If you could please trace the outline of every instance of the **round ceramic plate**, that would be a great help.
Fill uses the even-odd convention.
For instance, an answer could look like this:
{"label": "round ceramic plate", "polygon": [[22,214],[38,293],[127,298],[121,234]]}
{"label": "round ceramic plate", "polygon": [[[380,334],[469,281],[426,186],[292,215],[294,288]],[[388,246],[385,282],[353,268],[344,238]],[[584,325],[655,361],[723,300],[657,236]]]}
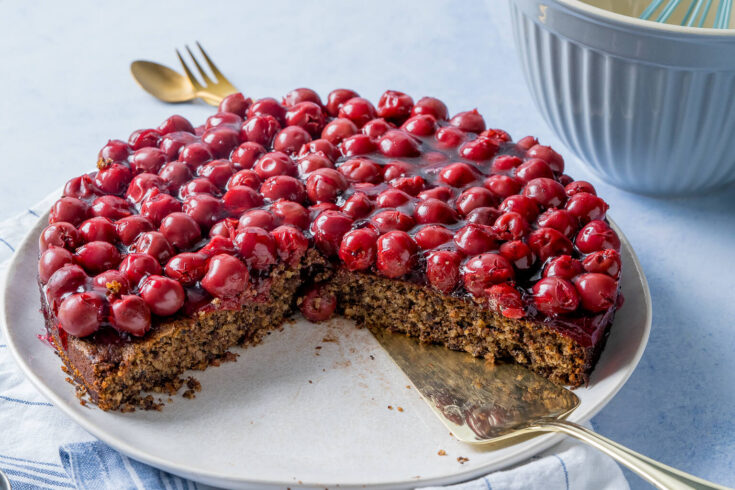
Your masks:
{"label": "round ceramic plate", "polygon": [[[4,335],[22,370],[48,399],[96,437],[130,457],[178,475],[213,485],[244,488],[278,486],[401,488],[460,482],[518,462],[558,442],[561,435],[544,435],[511,445],[485,448],[467,445],[453,438],[366,329],[357,329],[351,321],[337,319],[319,326],[300,319],[267,337],[261,345],[248,349],[234,349],[240,359],[191,374],[201,382],[202,389],[192,401],[176,395],[160,412],[109,413],[92,406],[81,406],[52,349],[37,338],[44,331],[37,284],[37,238],[48,218],[42,217],[18,249],[9,268],[2,300]],[[582,403],[568,419],[577,422],[586,421],[605,406],[631,375],[642,354],[648,338],[651,320],[651,304],[646,280],[631,246],[621,233],[623,267],[622,290],[626,300],[615,320],[607,345],[587,387],[576,389]],[[463,465],[456,461],[459,456],[469,459]],[[448,456],[437,455],[442,448]]]}

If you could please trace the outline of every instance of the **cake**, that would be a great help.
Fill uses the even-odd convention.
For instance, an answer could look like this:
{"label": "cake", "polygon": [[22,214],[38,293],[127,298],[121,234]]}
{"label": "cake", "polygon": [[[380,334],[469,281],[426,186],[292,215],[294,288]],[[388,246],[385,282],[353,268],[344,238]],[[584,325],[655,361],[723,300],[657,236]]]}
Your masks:
{"label": "cake", "polygon": [[514,142],[505,130],[489,129],[477,109],[450,116],[444,103],[432,97],[415,100],[399,91],[385,91],[376,106],[350,89],[333,90],[324,104],[312,89],[290,91],[280,102],[270,97],[254,101],[239,94],[228,95],[204,125],[196,127],[183,117],[174,114],[155,129],[136,130],[127,141],[111,140],[98,152],[97,171],[71,179],[49,213],[49,224],[40,235],[39,283],[47,336],[79,389],[103,410],[124,410],[151,402],[145,392],[176,390],[184,370],[201,369],[231,357],[231,347],[255,344],[298,312],[311,321],[322,322],[337,314],[372,329],[386,329],[494,361],[519,363],[557,383],[577,387],[587,382],[606,340],[620,298],[620,240],[605,219],[608,206],[590,183],[564,175],[564,159],[529,135]]}

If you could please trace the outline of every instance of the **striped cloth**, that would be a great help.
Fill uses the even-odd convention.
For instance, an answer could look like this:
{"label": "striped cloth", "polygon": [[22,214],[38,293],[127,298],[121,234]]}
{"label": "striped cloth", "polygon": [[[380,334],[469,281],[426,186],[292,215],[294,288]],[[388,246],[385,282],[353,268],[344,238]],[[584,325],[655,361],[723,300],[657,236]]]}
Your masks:
{"label": "striped cloth", "polygon": [[[182,479],[133,460],[95,439],[42,397],[24,377],[13,361],[4,339],[0,333],[0,469],[6,473],[15,490],[43,488],[60,489],[76,488],[93,490],[112,489],[205,489],[211,487]],[[445,488],[468,490],[547,489],[627,489],[628,485],[620,469],[612,460],[598,452],[574,441],[567,440],[518,466],[491,474],[486,477]],[[0,286],[9,261],[16,247],[41,214],[47,210],[55,198],[54,194],[19,216],[0,223]]]}

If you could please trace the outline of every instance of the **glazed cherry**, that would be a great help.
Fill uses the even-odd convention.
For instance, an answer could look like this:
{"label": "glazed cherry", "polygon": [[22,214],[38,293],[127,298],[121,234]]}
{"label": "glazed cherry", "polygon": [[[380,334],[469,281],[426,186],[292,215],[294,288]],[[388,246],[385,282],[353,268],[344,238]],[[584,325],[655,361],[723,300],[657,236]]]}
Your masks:
{"label": "glazed cherry", "polygon": [[209,237],[221,236],[228,238],[233,238],[236,234],[236,230],[239,224],[239,220],[234,218],[225,218],[213,225],[209,232]]}
{"label": "glazed cherry", "polygon": [[194,219],[203,230],[207,230],[224,216],[225,211],[223,203],[220,199],[208,194],[195,194],[185,198],[183,206],[183,211]]}
{"label": "glazed cherry", "polygon": [[303,177],[320,168],[334,168],[333,162],[328,158],[322,154],[318,153],[314,153],[305,155],[299,159],[297,167],[298,167],[298,174]]}
{"label": "glazed cherry", "polygon": [[138,337],[142,336],[151,328],[151,312],[145,301],[140,296],[134,295],[125,295],[112,302],[111,309],[111,316],[110,320],[112,325],[116,330]]}
{"label": "glazed cherry", "polygon": [[483,186],[500,198],[506,198],[516,194],[521,190],[522,183],[513,177],[497,174],[493,174],[484,181]]}
{"label": "glazed cherry", "polygon": [[433,116],[426,114],[423,115],[419,114],[411,117],[401,126],[401,129],[410,134],[423,137],[433,135],[437,128],[436,120]]}
{"label": "glazed cherry", "polygon": [[253,209],[246,212],[239,217],[237,229],[252,226],[262,228],[268,231],[273,230],[278,224],[277,218],[270,211],[263,209]]}
{"label": "glazed cherry", "polygon": [[493,172],[510,172],[521,165],[523,163],[521,159],[515,156],[509,155],[498,155],[494,160],[491,168]]}
{"label": "glazed cherry", "polygon": [[164,193],[150,195],[144,199],[141,205],[140,214],[149,219],[154,225],[159,226],[162,220],[167,216],[172,213],[181,211],[182,207],[181,202],[172,196]]}
{"label": "glazed cherry", "polygon": [[303,202],[306,198],[306,190],[303,184],[299,180],[289,176],[280,175],[278,176],[270,177],[261,185],[260,192],[264,198],[274,201],[280,199],[284,199],[297,202]]}
{"label": "glazed cherry", "polygon": [[180,190],[181,186],[188,182],[193,178],[193,174],[187,165],[182,162],[175,161],[167,164],[160,170],[159,175],[165,183],[167,191],[175,195]]}
{"label": "glazed cherry", "polygon": [[93,288],[103,291],[109,296],[118,296],[123,294],[127,294],[130,290],[130,285],[126,277],[120,271],[113,269],[102,272],[93,278]]}
{"label": "glazed cherry", "polygon": [[518,213],[522,216],[529,222],[533,222],[539,213],[539,210],[535,200],[522,195],[513,195],[504,199],[498,209],[503,212],[510,212],[510,211]]}
{"label": "glazed cherry", "polygon": [[266,97],[258,100],[251,104],[247,111],[247,117],[249,118],[260,115],[269,115],[273,117],[282,125],[284,124],[285,120],[286,109],[275,99],[270,97]]}
{"label": "glazed cherry", "polygon": [[524,304],[520,292],[515,288],[509,284],[496,284],[487,289],[485,292],[492,306],[499,310],[502,315],[508,318],[519,319],[525,316]]}
{"label": "glazed cherry", "polygon": [[407,215],[397,210],[384,210],[372,216],[371,221],[377,228],[381,234],[389,231],[398,230],[409,231],[415,224],[414,219]]}
{"label": "glazed cherry", "polygon": [[253,168],[260,178],[264,180],[273,176],[282,175],[297,176],[297,170],[296,166],[288,155],[282,152],[275,151],[263,155],[256,163]]}
{"label": "glazed cherry", "polygon": [[147,173],[142,173],[133,178],[128,187],[126,195],[127,199],[134,203],[141,203],[151,191],[152,189],[161,190],[166,189],[166,183],[161,177],[155,174]]}
{"label": "glazed cherry", "polygon": [[119,252],[115,246],[108,242],[98,241],[94,241],[86,244],[77,249],[75,253],[75,261],[87,271],[94,274],[116,267],[120,263],[121,257]]}
{"label": "glazed cherry", "polygon": [[366,182],[376,184],[382,182],[382,173],[380,167],[373,161],[367,158],[361,157],[350,159],[343,163],[337,170],[352,182]]}
{"label": "glazed cherry", "polygon": [[608,224],[603,221],[595,220],[590,222],[582,228],[575,239],[575,243],[579,251],[586,254],[605,249],[609,249],[620,250],[620,240],[615,231],[610,228]]}
{"label": "glazed cherry", "polygon": [[609,206],[600,198],[592,194],[584,192],[579,192],[570,197],[566,204],[565,208],[572,215],[577,218],[580,224],[585,224],[594,220],[601,220],[605,218],[606,212]]}
{"label": "glazed cherry", "polygon": [[252,99],[243,97],[245,96],[241,93],[227,95],[220,103],[218,109],[219,112],[227,112],[235,114],[241,117],[245,117],[248,109],[252,103]]}
{"label": "glazed cherry", "polygon": [[377,111],[378,116],[387,120],[402,121],[406,119],[410,116],[413,106],[413,99],[408,95],[402,92],[392,90],[388,90],[382,94],[378,102]]}
{"label": "glazed cherry", "polygon": [[451,126],[439,128],[436,132],[435,137],[438,147],[444,149],[450,149],[458,147],[461,143],[465,141],[467,137],[466,133],[461,129]]}
{"label": "glazed cherry", "polygon": [[359,97],[353,97],[344,103],[339,110],[338,115],[341,118],[346,118],[352,121],[359,128],[369,121],[375,118],[377,114],[375,109],[371,102],[366,99]]}
{"label": "glazed cherry", "polygon": [[225,211],[232,216],[237,217],[245,211],[262,205],[263,201],[263,197],[255,190],[250,187],[244,186],[233,186],[225,193],[222,199]]}
{"label": "glazed cherry", "polygon": [[114,224],[116,235],[124,245],[131,245],[142,232],[153,231],[154,227],[150,220],[143,216],[138,215],[134,215],[119,220]]}
{"label": "glazed cherry", "polygon": [[208,145],[215,158],[228,158],[232,150],[240,144],[240,132],[228,126],[219,126],[205,131],[201,138],[204,143]]}
{"label": "glazed cherry", "polygon": [[390,188],[383,191],[377,196],[375,200],[377,207],[382,208],[397,208],[411,201],[411,196],[405,192],[401,190],[393,188]]}
{"label": "glazed cherry", "polygon": [[564,279],[571,280],[575,277],[583,272],[582,264],[578,260],[573,258],[569,255],[561,255],[550,260],[543,271],[543,277],[560,277]]}
{"label": "glazed cherry", "polygon": [[291,225],[281,225],[273,230],[272,234],[276,242],[276,246],[278,255],[283,262],[293,267],[297,265],[306,254],[309,244],[308,239],[304,236],[303,232],[296,227]]}
{"label": "glazed cherry", "polygon": [[50,277],[46,285],[46,296],[53,309],[58,307],[64,296],[70,293],[76,292],[84,288],[89,278],[82,268],[77,265],[67,264],[56,270]]}
{"label": "glazed cherry", "polygon": [[108,218],[112,220],[118,220],[133,214],[130,208],[129,202],[117,196],[105,195],[93,200],[91,207],[91,214],[94,216],[99,216]]}
{"label": "glazed cherry", "polygon": [[320,107],[322,106],[322,102],[318,94],[314,90],[307,88],[297,88],[288,92],[282,99],[282,105],[286,107],[290,107],[303,102],[311,102]]}
{"label": "glazed cherry", "polygon": [[392,160],[386,164],[383,168],[383,177],[385,181],[390,181],[400,177],[405,176],[411,172],[413,168],[413,166],[403,161],[397,160]]}
{"label": "glazed cherry", "polygon": [[213,296],[219,298],[235,298],[244,292],[248,286],[249,276],[248,268],[238,258],[225,254],[219,254],[211,258],[207,272],[201,281],[202,287]]}
{"label": "glazed cherry", "polygon": [[293,225],[301,229],[306,229],[309,224],[309,214],[306,208],[298,203],[286,200],[281,200],[274,202],[270,209],[270,210],[281,223],[286,224]]}
{"label": "glazed cherry", "polygon": [[254,269],[263,270],[276,263],[277,252],[274,238],[268,231],[262,228],[251,226],[238,228],[238,233],[234,240],[234,244],[242,257],[249,267]]}
{"label": "glazed cherry", "polygon": [[341,212],[332,210],[325,210],[318,215],[311,225],[310,230],[312,232],[316,246],[327,256],[332,256],[337,254],[343,236],[351,229],[353,221],[350,217]]}
{"label": "glazed cherry", "polygon": [[446,120],[448,116],[448,110],[445,104],[441,100],[431,97],[423,97],[417,101],[411,112],[412,116],[421,115],[429,115],[433,117],[437,120]]}
{"label": "glazed cherry", "polygon": [[577,230],[578,224],[576,218],[572,216],[569,212],[563,209],[552,209],[547,210],[538,217],[536,222],[539,227],[546,227],[555,229],[568,237],[572,237]]}
{"label": "glazed cherry", "polygon": [[266,149],[261,144],[250,141],[246,141],[233,151],[230,158],[236,170],[247,169],[251,169],[259,158],[266,153]]}
{"label": "glazed cherry", "polygon": [[463,282],[466,289],[476,297],[481,297],[486,294],[486,290],[493,285],[506,282],[514,278],[515,274],[512,265],[506,258],[499,254],[493,253],[484,253],[473,257],[468,260],[463,269]]}
{"label": "glazed cherry", "polygon": [[373,204],[367,195],[361,192],[357,192],[348,198],[340,208],[340,210],[352,219],[359,219],[367,216],[373,211]]}
{"label": "glazed cherry", "polygon": [[449,124],[462,130],[468,132],[480,133],[486,129],[484,118],[479,113],[476,108],[472,110],[458,113],[450,119]]}
{"label": "glazed cherry", "polygon": [[582,265],[587,272],[606,274],[614,278],[618,278],[621,270],[621,261],[620,254],[616,251],[612,249],[605,249],[590,254],[583,260]]}
{"label": "glazed cherry", "polygon": [[70,179],[65,185],[63,192],[63,197],[74,197],[80,199],[88,199],[102,194],[103,193],[97,186],[92,176],[86,174],[81,176]]}
{"label": "glazed cherry", "polygon": [[442,293],[449,294],[455,289],[459,281],[460,275],[460,264],[461,258],[460,254],[454,251],[446,250],[438,250],[427,253],[426,262],[426,276],[430,285]]}
{"label": "glazed cherry", "polygon": [[185,213],[181,212],[175,212],[170,214],[163,219],[159,228],[160,231],[172,246],[180,250],[188,249],[201,239],[201,229],[194,219]]}
{"label": "glazed cherry", "polygon": [[591,194],[596,195],[596,191],[593,185],[586,181],[580,181],[573,181],[565,186],[565,190],[566,194],[570,197],[578,193],[584,192]]}
{"label": "glazed cherry", "polygon": [[147,147],[136,151],[131,158],[131,167],[135,173],[141,173],[145,172],[152,173],[157,173],[167,161],[167,156],[161,149]]}
{"label": "glazed cherry", "polygon": [[98,161],[110,163],[115,162],[122,162],[127,161],[128,157],[131,152],[130,146],[126,143],[120,140],[108,140],[108,143],[98,152]]}
{"label": "glazed cherry", "polygon": [[176,160],[179,156],[183,148],[188,145],[199,141],[199,138],[195,134],[179,131],[177,132],[170,133],[162,137],[159,147],[164,153],[169,161]]}
{"label": "glazed cherry", "polygon": [[237,253],[233,240],[228,237],[213,235],[215,236],[211,236],[210,241],[198,251],[208,257],[212,257],[219,254],[224,254],[233,255]]}
{"label": "glazed cherry", "polygon": [[124,257],[119,267],[120,272],[124,275],[128,282],[133,287],[137,287],[141,280],[151,274],[160,274],[162,270],[159,261],[154,257],[146,253],[131,253]]}
{"label": "glazed cherry", "polygon": [[353,98],[360,96],[352,90],[346,89],[335,89],[328,95],[326,109],[330,116],[335,117],[338,115],[340,109],[344,104],[344,103]]}
{"label": "glazed cherry", "polygon": [[521,151],[525,152],[532,147],[539,143],[536,137],[531,136],[527,136],[522,138],[516,142],[516,147]]}
{"label": "glazed cherry", "polygon": [[522,182],[526,183],[532,180],[540,178],[546,178],[553,179],[553,172],[549,166],[545,161],[538,159],[531,159],[526,161],[516,168],[515,173],[515,177]]}
{"label": "glazed cherry", "polygon": [[348,269],[352,271],[365,270],[374,264],[377,256],[377,244],[378,234],[369,227],[350,231],[344,235],[338,253],[339,257]]}
{"label": "glazed cherry", "polygon": [[306,184],[307,194],[310,200],[315,203],[324,202],[334,202],[339,194],[347,188],[347,182],[344,176],[338,171],[334,169],[325,168],[323,169],[318,169],[309,175]]}
{"label": "glazed cherry", "polygon": [[510,211],[502,214],[497,218],[492,227],[493,231],[503,240],[516,240],[520,239],[527,234],[530,229],[530,227],[526,219],[520,214],[516,212]]}
{"label": "glazed cherry", "polygon": [[209,180],[205,178],[195,178],[183,185],[179,190],[179,196],[184,200],[196,194],[208,194],[211,196],[218,196],[222,193],[219,188]]}
{"label": "glazed cherry", "polygon": [[501,129],[491,128],[493,129],[488,129],[480,133],[480,137],[488,138],[494,140],[499,144],[506,143],[512,141],[511,136],[505,131]]}
{"label": "glazed cherry", "polygon": [[438,247],[448,242],[451,242],[454,236],[454,233],[448,229],[440,225],[427,225],[418,230],[414,236],[415,241],[420,248],[424,250],[430,250]]}
{"label": "glazed cherry", "polygon": [[457,214],[451,206],[445,202],[434,198],[429,198],[418,203],[414,212],[414,217],[417,223],[424,224],[436,223],[449,224],[455,223],[458,219]]}
{"label": "glazed cherry", "polygon": [[95,176],[95,185],[102,193],[119,195],[124,193],[133,176],[130,168],[123,164],[114,163],[105,165]]}
{"label": "glazed cherry", "polygon": [[579,305],[579,296],[573,284],[567,280],[560,277],[546,277],[539,280],[532,288],[534,304],[540,312],[550,316],[568,313],[575,311]]}
{"label": "glazed cherry", "polygon": [[169,260],[165,267],[165,274],[185,286],[192,286],[203,278],[207,270],[208,258],[205,254],[199,253],[193,253],[188,252],[178,254]]}
{"label": "glazed cherry", "polygon": [[458,230],[454,236],[454,241],[458,249],[466,255],[474,255],[496,249],[497,247],[497,238],[489,227],[470,223]]}
{"label": "glazed cherry", "polygon": [[69,334],[79,337],[85,337],[99,330],[106,307],[106,300],[96,292],[85,292],[72,294],[62,302],[59,308],[57,316],[62,328]]}
{"label": "glazed cherry", "polygon": [[567,197],[563,186],[558,182],[549,178],[538,178],[528,181],[521,194],[535,200],[542,208],[554,208],[559,207],[566,201]]}
{"label": "glazed cherry", "polygon": [[100,241],[105,241],[111,243],[117,242],[117,235],[115,226],[111,220],[101,217],[96,217],[87,220],[80,225],[78,230],[82,238],[85,242]]}
{"label": "glazed cherry", "polygon": [[579,295],[581,304],[584,309],[595,313],[605,311],[614,306],[618,295],[618,282],[607,274],[597,273],[586,273],[575,278],[574,285]]}
{"label": "glazed cherry", "polygon": [[290,155],[296,154],[305,143],[311,141],[311,136],[306,130],[299,126],[288,126],[277,133],[273,142],[273,149],[276,151],[280,151]]}
{"label": "glazed cherry", "polygon": [[497,141],[489,138],[479,137],[477,139],[464,143],[459,150],[459,155],[466,159],[479,162],[491,159],[497,154],[499,147]]}
{"label": "glazed cherry", "polygon": [[527,240],[527,243],[538,257],[541,262],[545,262],[549,258],[555,256],[564,254],[569,255],[573,252],[573,246],[570,240],[564,235],[555,229],[549,228],[540,228],[530,233]]}
{"label": "glazed cherry", "polygon": [[261,115],[250,118],[241,125],[239,135],[241,140],[261,145],[264,147],[269,147],[275,136],[281,128],[281,125],[276,118],[270,115]]}
{"label": "glazed cherry", "polygon": [[303,101],[291,106],[287,111],[285,117],[286,125],[290,127],[300,127],[313,137],[318,137],[325,123],[325,118],[320,105],[310,101]]}
{"label": "glazed cherry", "polygon": [[325,139],[317,139],[307,143],[302,147],[298,154],[299,158],[303,157],[309,154],[321,154],[330,160],[335,161],[340,155],[339,151],[335,145]]}
{"label": "glazed cherry", "polygon": [[495,207],[478,207],[469,212],[465,218],[468,223],[474,223],[480,225],[492,226],[494,224],[501,214]]}
{"label": "glazed cherry", "polygon": [[497,202],[494,195],[490,191],[483,187],[471,187],[463,192],[458,198],[456,202],[456,209],[464,216],[468,215],[473,210],[480,207],[489,207],[495,205]]}
{"label": "glazed cherry", "polygon": [[65,265],[73,263],[74,259],[70,251],[60,247],[51,247],[43,252],[40,257],[38,267],[39,279],[43,284],[47,283],[50,277],[59,269]]}
{"label": "glazed cherry", "polygon": [[174,255],[174,251],[171,245],[161,232],[152,231],[141,234],[129,249],[134,252],[144,253],[152,256],[161,263],[165,263]]}
{"label": "glazed cherry", "polygon": [[224,188],[229,180],[235,173],[235,169],[232,163],[227,160],[219,159],[208,163],[200,167],[197,172],[200,176],[206,178],[219,188]]}
{"label": "glazed cherry", "polygon": [[184,131],[185,132],[194,133],[194,128],[190,121],[179,115],[173,115],[168,118],[159,125],[157,129],[161,135],[165,135],[174,132]]}
{"label": "glazed cherry", "polygon": [[340,146],[340,150],[343,155],[349,157],[349,156],[362,155],[370,153],[378,149],[375,143],[369,136],[362,134],[357,134],[344,139]]}
{"label": "glazed cherry", "polygon": [[249,187],[253,189],[259,189],[262,182],[261,178],[252,170],[244,169],[239,171],[232,176],[228,182],[227,187],[228,189],[237,186],[245,186]]}
{"label": "glazed cherry", "polygon": [[416,244],[413,240],[406,232],[397,230],[391,231],[379,237],[377,241],[377,269],[383,275],[390,278],[395,278],[400,277],[410,272],[415,262]]}
{"label": "glazed cherry", "polygon": [[378,143],[379,149],[382,154],[389,157],[412,157],[417,156],[421,153],[418,141],[412,136],[405,132],[398,130],[390,130],[381,137]]}
{"label": "glazed cherry", "polygon": [[500,254],[510,261],[518,270],[527,270],[531,268],[535,261],[535,256],[529,246],[525,243],[519,240],[515,240],[502,243],[499,249]]}
{"label": "glazed cherry", "polygon": [[438,186],[420,192],[417,196],[419,200],[424,200],[429,198],[433,198],[441,200],[446,202],[450,200],[454,195],[454,191],[450,187],[442,186]]}
{"label": "glazed cherry", "polygon": [[358,128],[350,119],[342,118],[337,118],[328,123],[323,129],[321,133],[321,138],[329,142],[334,145],[337,145],[347,138],[358,133]]}
{"label": "glazed cherry", "polygon": [[183,288],[179,282],[168,277],[157,275],[151,275],[144,279],[140,287],[140,295],[150,309],[152,313],[161,316],[167,316],[172,315],[178,311],[183,305],[185,301],[185,294]]}
{"label": "glazed cherry", "polygon": [[242,118],[236,114],[227,112],[219,112],[207,118],[204,128],[206,130],[224,125],[227,125],[233,127],[238,127],[242,122]]}
{"label": "glazed cherry", "polygon": [[374,140],[378,139],[388,131],[395,128],[395,125],[392,124],[381,118],[377,118],[370,121],[363,126],[361,130],[362,134],[363,134]]}
{"label": "glazed cherry", "polygon": [[154,147],[158,146],[161,135],[156,129],[141,129],[133,132],[129,138],[128,143],[133,150],[137,150],[146,147]]}
{"label": "glazed cherry", "polygon": [[67,222],[73,225],[78,225],[87,218],[90,212],[89,205],[79,199],[71,197],[61,197],[52,207],[49,216],[49,225],[58,222]]}
{"label": "glazed cherry", "polygon": [[401,190],[412,196],[417,196],[423,189],[426,183],[422,176],[413,176],[409,177],[407,176],[405,177],[401,177],[394,179],[390,182],[391,187]]}
{"label": "glazed cherry", "polygon": [[302,314],[307,320],[314,322],[320,322],[325,321],[332,317],[336,309],[337,304],[337,300],[336,296],[326,284],[316,284],[311,286],[299,303],[299,307]]}
{"label": "glazed cherry", "polygon": [[558,177],[558,181],[564,186],[566,191],[566,186],[567,186],[573,182],[575,182],[573,178],[566,174],[563,174]]}
{"label": "glazed cherry", "polygon": [[478,175],[474,168],[465,163],[459,162],[446,165],[439,173],[439,178],[445,183],[453,187],[463,187],[477,179]]}
{"label": "glazed cherry", "polygon": [[564,158],[550,147],[536,144],[527,150],[526,155],[529,158],[535,158],[540,159],[546,162],[555,173],[563,173],[564,169]]}
{"label": "glazed cherry", "polygon": [[[207,145],[199,142],[195,142],[185,146],[181,151],[177,160],[187,165],[192,172],[196,172],[198,168],[207,162],[211,161],[214,157],[213,153]],[[237,151],[233,153],[233,155],[238,152]]]}

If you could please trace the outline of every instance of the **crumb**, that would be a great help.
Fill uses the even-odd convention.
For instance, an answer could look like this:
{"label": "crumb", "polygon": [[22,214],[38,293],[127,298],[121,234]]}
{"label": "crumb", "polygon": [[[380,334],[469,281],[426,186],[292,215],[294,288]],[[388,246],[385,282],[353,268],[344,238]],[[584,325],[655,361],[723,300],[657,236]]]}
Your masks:
{"label": "crumb", "polygon": [[168,397],[167,400],[167,402],[171,403],[172,401],[173,403],[173,399],[170,397]]}
{"label": "crumb", "polygon": [[469,458],[464,457],[460,456],[458,458],[457,456],[457,461],[461,464],[463,464],[468,461],[469,461]]}
{"label": "crumb", "polygon": [[322,340],[322,342],[330,342],[335,343],[338,341],[337,338],[330,336],[325,336]]}
{"label": "crumb", "polygon": [[317,352],[316,351],[315,356],[320,356],[320,354],[321,353]]}
{"label": "crumb", "polygon": [[62,365],[61,369],[64,373],[69,374],[70,374],[70,372],[68,368],[64,365]]}
{"label": "crumb", "polygon": [[411,389],[411,386],[410,385],[406,385],[407,390],[408,389]]}
{"label": "crumb", "polygon": [[310,384],[313,384],[312,380],[308,380],[309,385]]}
{"label": "crumb", "polygon": [[189,389],[194,391],[197,392],[201,391],[201,384],[199,381],[192,377],[188,377],[186,381],[186,384]]}
{"label": "crumb", "polygon": [[402,412],[405,410],[402,407],[398,406],[397,408],[398,412]]}
{"label": "crumb", "polygon": [[372,360],[376,359],[375,358],[372,354],[368,356],[370,357],[369,358]]}
{"label": "crumb", "polygon": [[388,405],[387,407],[390,411],[391,410],[393,409],[392,405]]}
{"label": "crumb", "polygon": [[449,432],[450,437],[454,437],[454,434],[451,432]]}
{"label": "crumb", "polygon": [[182,396],[185,398],[190,399],[192,399],[196,397],[195,391],[192,389],[187,389],[183,394]]}
{"label": "crumb", "polygon": [[445,450],[441,449],[440,449],[437,454],[440,456],[446,456],[447,454]]}
{"label": "crumb", "polygon": [[317,350],[319,350],[323,348],[321,347],[323,346],[319,345],[314,348]]}
{"label": "crumb", "polygon": [[324,368],[322,368],[322,372],[326,372],[326,369]]}

